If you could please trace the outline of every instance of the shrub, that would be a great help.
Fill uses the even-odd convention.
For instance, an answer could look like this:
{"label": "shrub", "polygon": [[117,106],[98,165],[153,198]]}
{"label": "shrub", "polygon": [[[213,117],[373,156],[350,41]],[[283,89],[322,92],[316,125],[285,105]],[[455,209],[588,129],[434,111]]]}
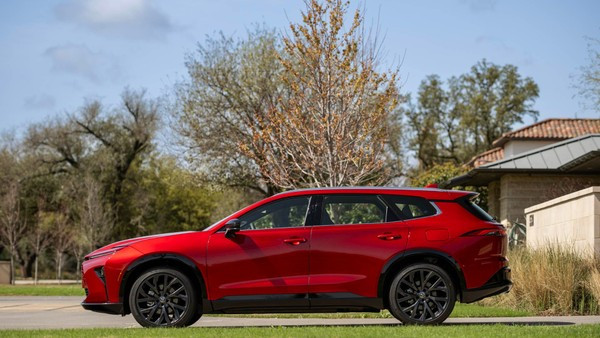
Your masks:
{"label": "shrub", "polygon": [[513,288],[510,293],[486,299],[485,304],[501,306],[525,310],[544,315],[591,314],[600,314],[600,260],[582,256],[573,249],[555,245],[540,249],[533,250],[524,248],[516,248],[510,251],[508,256],[512,272]]}

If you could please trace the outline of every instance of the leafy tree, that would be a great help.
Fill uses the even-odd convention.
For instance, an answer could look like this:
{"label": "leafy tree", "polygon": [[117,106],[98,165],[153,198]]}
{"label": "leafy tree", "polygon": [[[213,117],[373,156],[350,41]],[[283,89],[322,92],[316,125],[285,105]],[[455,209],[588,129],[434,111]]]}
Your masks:
{"label": "leafy tree", "polygon": [[163,156],[154,156],[147,163],[137,170],[139,177],[139,186],[129,186],[128,190],[135,202],[130,205],[133,220],[137,223],[143,233],[153,233],[196,230],[200,230],[210,225],[211,214],[215,207],[215,192],[201,185],[191,172],[180,167],[174,158]]}
{"label": "leafy tree", "polygon": [[410,96],[408,96],[409,106],[405,113],[407,126],[412,132],[412,137],[410,141],[410,146],[415,152],[421,168],[430,168],[440,157],[439,141],[440,137],[438,127],[442,118],[446,114],[445,110],[448,99],[446,92],[441,87],[442,84],[437,75],[431,75],[421,83],[418,93],[417,106],[410,105]]}
{"label": "leafy tree", "polygon": [[249,32],[246,39],[237,41],[223,36],[208,38],[187,61],[189,79],[176,87],[177,99],[174,110],[175,128],[194,168],[208,181],[236,187],[250,188],[269,196],[284,189],[312,186],[382,183],[398,172],[400,167],[398,134],[400,130],[392,114],[397,102],[396,72],[378,72],[378,44],[365,33],[362,14],[358,10],[349,25],[343,26],[349,3],[336,0],[308,1],[302,23],[290,25],[290,36],[281,36],[260,26]]}
{"label": "leafy tree", "polygon": [[534,100],[539,94],[539,89],[536,83],[530,78],[522,79],[514,65],[499,66],[489,63],[485,59],[471,68],[471,72],[461,76],[458,84],[460,89],[457,93],[463,116],[461,126],[466,127],[470,132],[472,140],[472,153],[476,154],[489,149],[494,141],[504,133],[510,131],[512,126],[516,123],[523,123],[523,117],[528,115],[536,118],[539,113],[531,108]]}
{"label": "leafy tree", "polygon": [[122,237],[136,233],[128,219],[122,219],[121,209],[128,199],[123,193],[130,169],[147,154],[152,150],[152,143],[158,124],[158,116],[159,106],[158,101],[146,99],[144,92],[134,92],[126,89],[122,95],[122,105],[112,114],[106,111],[99,102],[92,102],[84,106],[79,116],[74,116],[72,120],[77,127],[76,132],[83,133],[88,142],[98,143],[101,148],[97,151],[97,155],[102,157],[96,162],[103,163],[99,168],[93,168],[98,176],[103,175],[105,187],[104,191],[113,210],[116,235]]}
{"label": "leafy tree", "polygon": [[470,72],[448,80],[444,90],[444,83],[435,75],[429,76],[422,82],[418,92],[416,105],[409,103],[403,108],[410,134],[410,147],[416,152],[420,169],[428,169],[437,163],[449,161],[459,164],[484,151],[491,149],[492,143],[504,133],[510,131],[514,124],[523,122],[525,116],[537,117],[539,113],[531,108],[539,90],[532,78],[522,78],[518,73],[516,67],[511,65],[499,66],[483,60],[471,68]]}
{"label": "leafy tree", "polygon": [[437,184],[439,185],[454,177],[464,174],[466,170],[463,166],[458,166],[452,162],[447,162],[433,165],[430,169],[421,172],[410,180],[411,186],[416,187],[424,187],[430,184]]}
{"label": "leafy tree", "polygon": [[21,183],[22,216],[26,227],[24,232],[19,239],[19,244],[17,252],[17,261],[21,266],[21,272],[24,277],[35,277],[35,269],[43,250],[55,244],[53,236],[52,225],[47,220],[46,215],[55,213],[58,209],[61,181],[58,176],[42,175],[38,175],[39,170],[36,166],[37,162],[35,157],[33,157],[28,150],[24,150],[24,158],[21,165],[23,169],[19,175],[19,179]]}
{"label": "leafy tree", "polygon": [[[453,162],[436,163],[430,168],[420,172],[409,180],[412,187],[424,187],[430,184],[436,184],[443,188],[443,183],[444,183],[454,177],[465,174],[468,170],[465,166],[457,165]],[[482,208],[487,209],[488,192],[487,187],[465,187],[459,186],[452,189],[473,191],[479,193],[479,195],[475,201]]]}
{"label": "leafy tree", "polygon": [[[180,137],[179,141],[186,153],[188,160],[205,181],[233,187],[246,187],[259,192],[264,195],[271,195],[279,191],[259,169],[253,158],[260,158],[261,150],[265,145],[259,139],[254,140],[253,130],[260,127],[260,121],[264,119],[267,112],[277,104],[282,94],[282,85],[280,80],[281,64],[276,60],[280,46],[278,37],[274,31],[258,26],[247,33],[246,39],[236,40],[221,35],[215,38],[208,37],[204,43],[198,46],[197,52],[187,57],[186,65],[189,79],[176,85],[176,100],[173,112],[174,122],[173,126]],[[252,144],[253,146],[242,151],[242,146]]]}
{"label": "leafy tree", "polygon": [[[65,175],[71,178],[76,185],[92,178],[100,185],[96,190],[102,195],[101,208],[106,210],[95,214],[102,219],[93,222],[112,222],[106,226],[113,229],[111,236],[119,238],[128,237],[136,234],[136,230],[123,210],[131,200],[124,192],[126,185],[136,183],[129,180],[132,168],[141,163],[153,147],[152,142],[158,126],[158,117],[159,105],[157,100],[147,99],[143,91],[137,92],[126,89],[122,95],[122,102],[118,107],[112,110],[105,107],[98,101],[87,102],[78,112],[65,119],[57,119],[44,123],[33,125],[29,128],[26,139],[26,144],[35,154],[40,168],[36,176],[51,175]],[[70,190],[70,197],[75,205],[86,203],[87,198],[80,196],[80,186]],[[81,211],[85,221],[85,206],[79,206],[71,212]],[[105,211],[112,211],[110,216],[101,216]]]}
{"label": "leafy tree", "polygon": [[283,67],[281,78],[286,92],[277,104],[272,106],[259,124],[252,126],[252,142],[242,145],[245,154],[257,164],[261,173],[280,189],[289,189],[305,187],[377,184],[387,182],[393,175],[388,164],[392,163],[388,144],[395,141],[391,132],[390,117],[397,104],[398,95],[395,71],[379,72],[378,67],[378,44],[370,39],[363,28],[363,14],[357,9],[351,22],[345,24],[349,3],[338,0],[316,1],[306,1],[307,9],[302,14],[302,23],[290,24],[290,35],[283,38],[283,47],[279,59]]}

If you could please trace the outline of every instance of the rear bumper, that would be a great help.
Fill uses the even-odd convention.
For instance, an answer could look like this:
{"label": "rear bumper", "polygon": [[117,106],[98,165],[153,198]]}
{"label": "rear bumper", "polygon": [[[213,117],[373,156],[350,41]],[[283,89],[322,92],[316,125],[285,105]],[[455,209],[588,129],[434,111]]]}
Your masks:
{"label": "rear bumper", "polygon": [[463,290],[461,300],[462,303],[470,303],[489,297],[497,295],[503,293],[509,292],[512,287],[511,275],[511,271],[509,267],[504,267],[497,272],[484,286],[474,289],[469,289]]}
{"label": "rear bumper", "polygon": [[104,313],[109,314],[113,314],[124,315],[123,312],[123,305],[120,303],[84,303],[86,302],[82,303],[81,304],[84,309],[96,312]]}

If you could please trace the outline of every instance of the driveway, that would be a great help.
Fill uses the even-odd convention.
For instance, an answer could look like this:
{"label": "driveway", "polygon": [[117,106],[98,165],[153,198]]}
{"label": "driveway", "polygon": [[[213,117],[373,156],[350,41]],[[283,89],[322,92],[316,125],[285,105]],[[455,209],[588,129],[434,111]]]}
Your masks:
{"label": "driveway", "polygon": [[[131,315],[123,317],[114,315],[101,314],[83,310],[79,304],[83,297],[28,297],[16,296],[14,297],[0,297],[0,329],[31,329],[76,328],[116,328],[139,327]],[[396,319],[330,319],[308,318],[301,319],[249,318],[217,317],[204,316],[193,326],[200,327],[278,326],[365,325],[400,325]],[[508,325],[520,324],[525,325],[571,325],[600,323],[600,316],[563,316],[561,317],[528,317],[506,318],[450,318],[444,323],[450,325],[495,324],[500,323]]]}

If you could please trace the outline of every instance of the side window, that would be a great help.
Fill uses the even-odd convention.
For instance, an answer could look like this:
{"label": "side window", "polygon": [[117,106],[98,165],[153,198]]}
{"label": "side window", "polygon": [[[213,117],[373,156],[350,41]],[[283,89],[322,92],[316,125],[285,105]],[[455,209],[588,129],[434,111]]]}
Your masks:
{"label": "side window", "polygon": [[310,196],[303,196],[301,197],[292,197],[266,204],[251,211],[239,217],[242,230],[281,228],[304,226],[310,199]]}
{"label": "side window", "polygon": [[386,195],[385,198],[388,202],[396,207],[399,212],[401,218],[406,219],[410,219],[434,215],[438,212],[433,205],[427,200],[419,197],[401,196]]}
{"label": "side window", "polygon": [[325,195],[323,198],[320,225],[343,224],[381,223],[385,222],[387,210],[386,206],[380,201],[376,195]]}

